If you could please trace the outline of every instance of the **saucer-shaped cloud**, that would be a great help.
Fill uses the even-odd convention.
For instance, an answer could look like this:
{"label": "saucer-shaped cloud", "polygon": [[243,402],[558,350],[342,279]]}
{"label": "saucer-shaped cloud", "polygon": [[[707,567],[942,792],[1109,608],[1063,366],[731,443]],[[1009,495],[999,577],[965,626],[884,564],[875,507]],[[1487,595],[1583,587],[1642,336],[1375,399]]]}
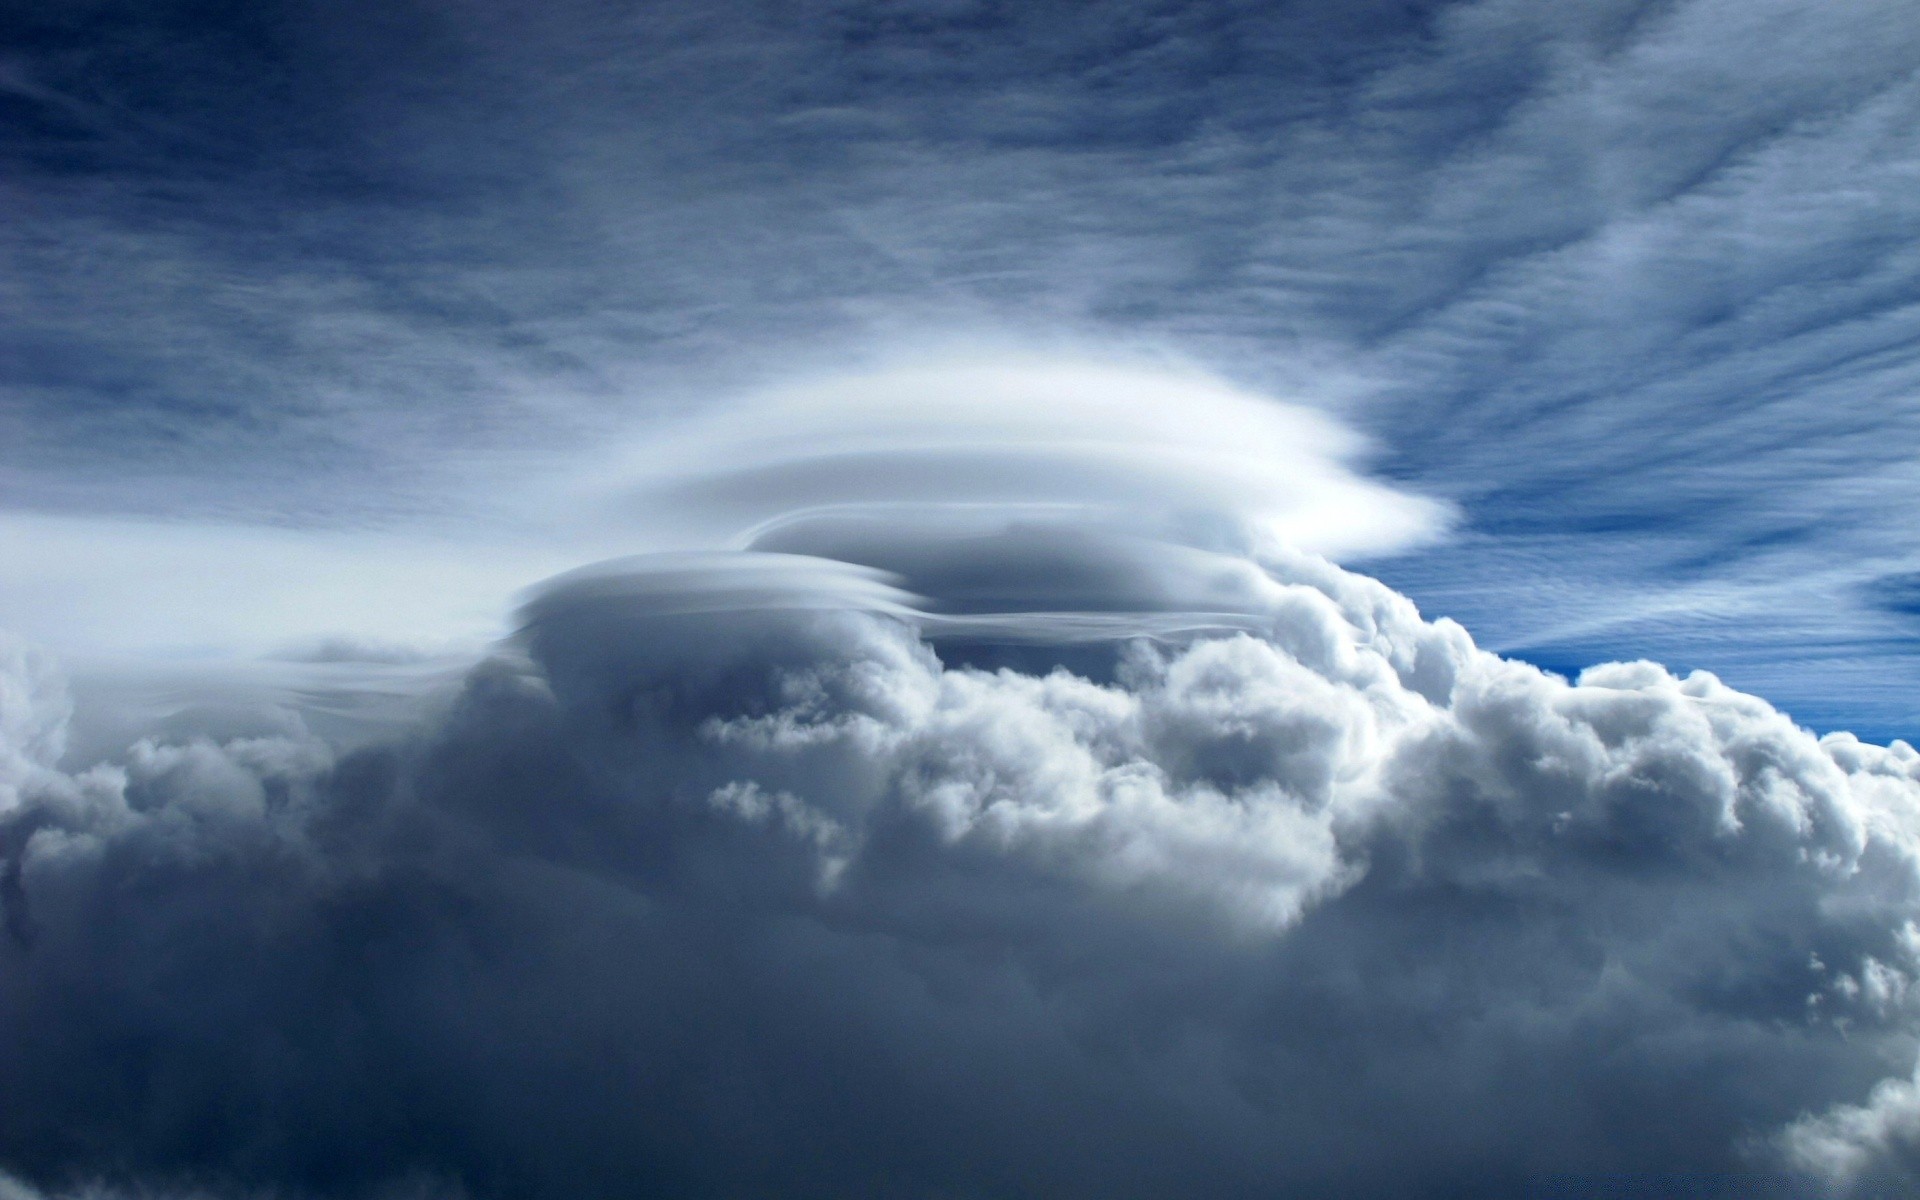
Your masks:
{"label": "saucer-shaped cloud", "polygon": [[1228,518],[1297,547],[1338,557],[1397,549],[1431,538],[1446,522],[1445,506],[1362,477],[1349,465],[1365,448],[1357,436],[1317,411],[1250,392],[1199,372],[1012,356],[999,366],[953,363],[855,373],[759,393],[656,438],[603,474],[599,486],[618,494],[627,514],[720,535],[744,529],[770,531],[789,521],[827,513],[957,529],[971,517],[993,524],[1015,516],[1058,516],[1062,509],[1158,535],[1171,525]]}

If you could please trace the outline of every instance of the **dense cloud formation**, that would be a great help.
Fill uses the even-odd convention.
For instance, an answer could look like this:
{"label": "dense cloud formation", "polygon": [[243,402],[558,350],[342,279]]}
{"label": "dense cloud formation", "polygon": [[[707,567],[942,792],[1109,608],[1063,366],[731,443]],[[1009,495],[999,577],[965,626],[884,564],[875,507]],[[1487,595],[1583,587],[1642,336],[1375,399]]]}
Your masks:
{"label": "dense cloud formation", "polygon": [[1362,475],[1353,468],[1367,442],[1325,412],[1239,387],[1190,366],[996,353],[849,374],[757,392],[664,433],[656,430],[617,460],[609,489],[624,501],[625,517],[725,534],[747,527],[769,532],[825,514],[879,517],[888,542],[907,543],[906,524],[930,524],[924,534],[944,543],[972,523],[978,532],[1001,530],[1012,512],[1059,520],[1063,510],[1080,514],[1233,513],[1295,547],[1334,557],[1401,550],[1435,540],[1453,515],[1443,503]]}
{"label": "dense cloud formation", "polygon": [[[1912,0],[1085,0],[1075,5],[973,0],[332,0],[49,0],[0,15],[0,621],[50,649],[0,648],[0,1198],[1194,1197],[1879,1196],[1920,1192],[1920,755],[1799,728],[1756,691],[1818,728],[1911,734],[1920,643],[1920,28]],[[1616,662],[1567,680],[1535,668],[1650,655],[1721,676]],[[507,637],[503,595],[545,577]]]}
{"label": "dense cloud formation", "polygon": [[[36,1190],[151,1188],[218,1195],[729,1196],[1440,1196],[1805,1194],[1815,1184],[1868,1196],[1920,1182],[1920,1107],[1912,1080],[1920,1023],[1920,754],[1806,733],[1759,699],[1643,662],[1594,668],[1574,683],[1489,654],[1380,584],[1301,554],[1179,551],[1181,580],[1082,622],[941,598],[981,555],[970,540],[892,566],[807,555],[787,547],[615,564],[556,580],[527,605],[524,630],[402,738],[345,752],[307,735],[139,742],[107,764],[57,767],[64,700],[44,662],[9,649],[0,683],[4,944],[0,948],[0,1165]],[[1139,549],[1059,555],[1067,595]],[[1010,528],[1004,549],[1066,535]],[[845,549],[859,540],[830,523],[810,536]]]}

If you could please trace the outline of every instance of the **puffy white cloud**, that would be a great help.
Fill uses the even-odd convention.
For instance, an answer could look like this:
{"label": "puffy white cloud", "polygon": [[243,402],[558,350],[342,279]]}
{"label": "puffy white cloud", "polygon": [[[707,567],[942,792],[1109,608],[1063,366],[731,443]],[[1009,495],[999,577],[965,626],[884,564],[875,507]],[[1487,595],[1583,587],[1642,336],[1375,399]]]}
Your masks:
{"label": "puffy white cloud", "polygon": [[1445,505],[1360,476],[1349,465],[1365,447],[1360,437],[1322,412],[1241,388],[1191,366],[1047,355],[1003,347],[764,390],[664,434],[656,431],[598,482],[649,520],[723,533],[830,515],[927,522],[943,530],[1003,522],[1009,512],[1109,511],[1154,524],[1178,514],[1230,512],[1294,546],[1335,556],[1396,550],[1434,538],[1449,518]]}
{"label": "puffy white cloud", "polygon": [[1776,1142],[1787,1157],[1810,1176],[1842,1191],[1876,1183],[1912,1187],[1917,1180],[1913,1172],[1916,1149],[1920,1147],[1920,1084],[1911,1078],[1890,1078],[1877,1083],[1864,1103],[1839,1105],[1817,1116],[1810,1115],[1795,1122],[1780,1134]]}
{"label": "puffy white cloud", "polygon": [[20,789],[56,762],[64,749],[71,704],[63,681],[51,658],[42,651],[15,638],[0,633],[0,812],[18,803]]}
{"label": "puffy white cloud", "polygon": [[[557,580],[530,602],[519,646],[475,668],[452,707],[387,745],[340,752],[307,735],[143,743],[77,775],[36,765],[5,818],[7,939],[0,951],[0,1016],[33,1035],[0,1054],[0,1159],[38,1183],[213,1181],[217,1186],[346,1196],[429,1178],[479,1192],[1212,1194],[1505,1195],[1626,1171],[1709,1195],[1763,1195],[1887,1178],[1912,1151],[1910,1082],[1920,1023],[1920,754],[1807,731],[1709,676],[1617,663],[1571,682],[1487,653],[1383,586],[1307,555],[1265,550],[1230,629],[1123,623],[1173,610],[1110,610],[1109,636],[1045,643],[1021,625],[1007,665],[989,664],[994,640],[863,566],[777,554],[629,560]],[[6,727],[45,746],[61,721],[57,694],[13,656]]]}
{"label": "puffy white cloud", "polygon": [[[1490,655],[1380,586],[1270,544],[1282,536],[1337,555],[1407,546],[1439,527],[1442,508],[1358,475],[1361,441],[1330,421],[1197,372],[997,356],[1006,336],[962,346],[968,366],[860,372],[858,347],[918,345],[927,328],[1019,326],[1038,346],[1172,340],[1278,392],[1349,405],[1416,479],[1501,526],[1423,560],[1425,594],[1473,602],[1509,647],[1670,638],[1800,687],[1810,660],[1852,646],[1845,686],[1885,718],[1910,613],[1915,26],[1901,3],[1478,3],[1087,8],[880,5],[780,10],[570,5],[445,21],[350,4],[312,40],[292,20],[258,71],[255,32],[134,22],[103,58],[59,15],[0,84],[51,121],[18,158],[19,425],[0,617],[79,651],[315,646],[308,659],[75,718],[45,658],[0,649],[0,1161],[45,1194],[929,1195],[1522,1195],[1627,1173],[1641,1190],[1738,1195],[1910,1186],[1920,966],[1914,752],[1812,734],[1716,680],[1636,662],[1565,680]],[[525,632],[439,704],[421,648],[492,636],[503,591],[574,561],[740,530],[745,554],[621,563],[555,582],[530,604]],[[580,448],[629,438],[641,452],[573,491]],[[661,414],[720,392],[751,398],[666,435]]]}

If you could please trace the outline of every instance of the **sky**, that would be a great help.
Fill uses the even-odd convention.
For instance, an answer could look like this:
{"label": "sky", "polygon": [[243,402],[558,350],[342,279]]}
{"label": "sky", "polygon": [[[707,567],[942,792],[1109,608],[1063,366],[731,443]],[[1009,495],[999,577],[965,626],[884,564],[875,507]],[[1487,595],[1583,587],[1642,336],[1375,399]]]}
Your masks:
{"label": "sky", "polygon": [[259,1197],[1342,1195],[1906,1195],[1920,1177],[1920,368],[1920,17],[1909,0],[736,3],[53,0],[0,14],[0,1020],[0,1200]]}
{"label": "sky", "polygon": [[354,535],[464,547],[506,537],[502,490],[562,477],[611,439],[642,441],[661,419],[769,388],[963,356],[1052,356],[1101,364],[1167,357],[1237,385],[1327,412],[1370,441],[1366,472],[1461,511],[1451,537],[1367,568],[1496,647],[1562,669],[1636,656],[1717,671],[1814,726],[1885,738],[1914,732],[1915,545],[1912,478],[1920,29],[1903,3],[1729,3],[648,5],[35,5],[13,17],[0,79],[7,143],[5,537],[30,564],[6,623],[71,652],[102,642],[48,617],[42,589],[101,591],[67,566],[156,521],[196,548],[277,531],[292,543]]}

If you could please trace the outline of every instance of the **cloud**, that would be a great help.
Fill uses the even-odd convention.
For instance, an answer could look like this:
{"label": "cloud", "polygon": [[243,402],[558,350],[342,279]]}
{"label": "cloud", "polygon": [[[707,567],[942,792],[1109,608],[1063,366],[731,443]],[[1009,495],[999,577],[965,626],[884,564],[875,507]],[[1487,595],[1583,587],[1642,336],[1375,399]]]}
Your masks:
{"label": "cloud", "polygon": [[49,655],[10,636],[0,642],[0,743],[0,807],[11,807],[18,802],[19,791],[59,759],[65,748],[65,728],[71,713],[71,704],[63,681]]}
{"label": "cloud", "polygon": [[[1912,705],[1872,680],[1888,654],[1911,655],[1913,626],[1878,600],[1876,584],[1911,558],[1905,397],[1916,384],[1910,354],[1916,261],[1897,229],[1913,223],[1914,124],[1913,31],[1893,6],[1862,2],[1808,16],[1790,5],[1693,3],[1670,6],[1473,4],[1450,8],[1432,55],[1385,70],[1367,85],[1373,112],[1417,111],[1428,124],[1466,127],[1427,157],[1408,152],[1414,120],[1380,124],[1372,141],[1346,152],[1348,208],[1361,215],[1315,243],[1274,235],[1274,257],[1311,257],[1365,330],[1372,371],[1392,380],[1367,418],[1405,455],[1390,470],[1460,504],[1480,544],[1381,569],[1390,580],[1467,622],[1492,645],[1563,663],[1634,653],[1711,666],[1822,726],[1860,722],[1891,732],[1909,728]],[[1329,260],[1371,238],[1389,247],[1356,274],[1326,269]],[[1466,80],[1510,80],[1478,108]]]}
{"label": "cloud", "polygon": [[[10,131],[9,350],[5,615],[75,660],[71,697],[44,654],[0,651],[0,956],[0,1188],[83,1195],[1521,1195],[1611,1188],[1739,1197],[1907,1187],[1920,994],[1914,750],[1811,732],[1713,675],[1618,662],[1567,680],[1489,653],[1397,592],[1281,543],[1353,558],[1502,647],[1580,665],[1624,654],[1713,663],[1809,720],[1853,707],[1888,729],[1910,712],[1911,447],[1915,27],[1899,3],[1478,3],[1442,6],[814,6],[786,10],[340,6],[323,22],[266,4],[215,24],[168,6],[88,18],[48,7],[6,65]],[[527,596],[522,628],[454,681],[413,650],[485,643],[512,588],[588,560]]]}
{"label": "cloud", "polygon": [[[0,512],[0,547],[13,569],[0,624],[88,665],[111,658],[120,672],[150,670],[156,660],[312,657],[311,646],[333,646],[332,660],[469,651],[505,631],[500,618],[516,590],[575,563],[638,550],[700,550],[729,543],[802,546],[835,526],[865,539],[885,570],[911,544],[955,546],[966,535],[996,535],[981,547],[1004,558],[1009,521],[1099,528],[1104,554],[1122,554],[1097,585],[1150,577],[1143,556],[1176,554],[1160,545],[1168,535],[1230,544],[1251,534],[1341,556],[1402,550],[1440,537],[1451,515],[1448,506],[1361,474],[1367,443],[1328,415],[1233,385],[1193,366],[1026,350],[976,345],[968,362],[940,358],[833,372],[780,387],[752,389],[677,418],[654,417],[591,451],[474,475],[457,511],[350,527]],[[1033,568],[1057,575],[1064,544],[1029,546]],[[1005,582],[1012,564],[979,564]]]}
{"label": "cloud", "polygon": [[1783,1131],[1777,1140],[1786,1155],[1808,1174],[1839,1188],[1850,1189],[1873,1185],[1911,1187],[1914,1181],[1913,1160],[1920,1143],[1920,1095],[1912,1079],[1889,1078],[1876,1085],[1864,1104],[1839,1105],[1821,1115],[1804,1117]]}
{"label": "cloud", "polygon": [[1127,3],[1085,4],[1068,16],[982,5],[650,5],[643,15],[583,3],[512,9],[347,4],[320,26],[278,5],[212,18],[192,6],[127,7],[109,39],[59,4],[36,13],[3,72],[25,120],[4,148],[20,224],[3,237],[11,301],[7,504],[18,509],[339,526],[485,517],[494,490],[713,398],[782,387],[962,331],[1113,347],[1173,347],[1226,381],[1339,411],[1408,489],[1457,503],[1479,538],[1379,570],[1425,605],[1466,619],[1490,645],[1569,664],[1640,653],[1712,668],[1817,723],[1910,732],[1914,706],[1864,664],[1912,654],[1912,617],[1883,603],[1884,581],[1913,573],[1914,207],[1914,24],[1898,0],[1824,5],[1754,2],[1259,6],[1204,0],[1149,13]]}
{"label": "cloud", "polygon": [[[1307,555],[1270,549],[1242,563],[1263,582],[1246,628],[1110,636],[1103,671],[969,666],[931,596],[877,585],[871,569],[786,553],[629,560],[557,580],[530,601],[523,635],[472,672],[452,705],[381,744],[340,751],[306,734],[143,741],[85,771],[36,766],[4,817],[8,922],[0,1010],[18,1037],[0,1057],[0,1160],[30,1181],[358,1196],[420,1183],[488,1193],[1228,1195],[1334,1189],[1353,1195],[1511,1194],[1624,1172],[1691,1181],[1699,1195],[1795,1194],[1825,1143],[1869,1146],[1853,1105],[1889,1110],[1913,1064],[1920,955],[1920,755],[1811,735],[1756,698],[1644,663],[1595,668],[1575,684],[1487,653],[1381,585]],[[15,655],[6,728],[46,743],[60,704]]]}
{"label": "cloud", "polygon": [[334,635],[376,642],[459,641],[468,649],[498,634],[500,601],[517,587],[569,564],[566,550],[531,545],[510,535],[481,539],[443,528],[301,529],[251,524],[0,513],[0,548],[10,565],[10,588],[0,600],[0,624],[75,657],[112,656],[135,659],[279,654],[289,641]]}
{"label": "cloud", "polygon": [[677,427],[653,431],[624,461],[573,486],[621,490],[625,504],[656,522],[683,522],[712,539],[743,529],[777,535],[781,524],[822,516],[934,524],[950,534],[976,516],[989,528],[1023,512],[1041,519],[1064,511],[1155,531],[1173,520],[1225,516],[1304,549],[1340,556],[1402,549],[1433,539],[1448,519],[1445,506],[1361,477],[1347,465],[1366,447],[1359,437],[1318,411],[1239,388],[1198,369],[1168,364],[1109,362],[977,346],[963,358],[830,376],[817,382],[762,391]]}

